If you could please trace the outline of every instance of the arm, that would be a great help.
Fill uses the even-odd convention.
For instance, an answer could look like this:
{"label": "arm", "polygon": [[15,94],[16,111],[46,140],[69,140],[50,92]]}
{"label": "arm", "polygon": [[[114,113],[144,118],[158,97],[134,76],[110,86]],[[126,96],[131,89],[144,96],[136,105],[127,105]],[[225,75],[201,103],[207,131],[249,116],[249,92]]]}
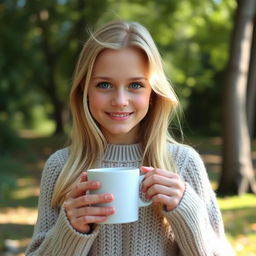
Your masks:
{"label": "arm", "polygon": [[92,244],[98,233],[98,226],[88,235],[77,232],[70,224],[62,206],[59,210],[51,208],[51,202],[53,190],[58,176],[63,167],[65,160],[63,156],[63,152],[58,151],[49,158],[44,168],[41,181],[38,209],[38,217],[31,243],[26,251],[26,256],[47,255],[51,256],[60,255],[86,255],[90,249]]}
{"label": "arm", "polygon": [[220,256],[235,255],[226,239],[221,215],[214,192],[213,192],[203,163],[199,155],[192,149],[187,148],[188,154],[187,161],[185,161],[182,169],[181,174],[186,183],[186,188],[182,198],[178,206],[174,210],[167,212],[168,211],[163,212],[168,219],[172,227],[176,240],[183,255],[204,256],[212,256],[216,255]]}
{"label": "arm", "polygon": [[177,150],[174,156],[178,171],[177,173],[151,167],[142,167],[141,170],[146,173],[142,188],[142,192],[146,192],[146,197],[152,200],[154,203],[162,205],[163,213],[170,224],[176,241],[180,250],[180,255],[199,256],[230,256],[234,255],[231,248],[226,239],[224,232],[223,224],[220,212],[206,172],[205,167],[199,155],[191,148],[183,146],[175,146]]}

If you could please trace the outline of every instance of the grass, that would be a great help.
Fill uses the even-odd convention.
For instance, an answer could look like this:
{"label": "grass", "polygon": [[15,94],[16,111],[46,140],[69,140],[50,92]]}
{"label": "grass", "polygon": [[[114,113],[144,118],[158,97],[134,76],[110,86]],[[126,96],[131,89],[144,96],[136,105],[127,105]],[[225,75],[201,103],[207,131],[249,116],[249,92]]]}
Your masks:
{"label": "grass", "polygon": [[[221,198],[218,198],[218,202],[221,210],[227,237],[238,256],[256,256],[256,195],[250,194],[244,194],[246,195]],[[222,160],[220,156],[221,148],[221,141],[219,137],[214,138],[189,138],[188,143],[194,147],[200,152],[207,167],[208,174],[212,184],[213,189],[216,189],[221,168],[221,162]],[[256,142],[255,140],[252,146],[253,150],[253,156],[255,161]]]}
{"label": "grass", "polygon": [[[4,255],[3,252],[7,247],[15,251],[21,252],[22,255],[33,233],[33,226],[36,220],[37,214],[37,204],[39,192],[39,186],[42,169],[46,160],[50,154],[59,148],[63,147],[65,140],[64,136],[35,138],[26,132],[24,134],[27,138],[22,138],[22,148],[0,157],[0,171],[1,169],[0,189],[0,255]],[[12,255],[21,255],[17,253]]]}
{"label": "grass", "polygon": [[[36,220],[37,214],[37,203],[39,192],[39,185],[42,169],[48,156],[57,149],[63,147],[65,140],[64,136],[56,137],[49,137],[31,138],[30,133],[26,131],[22,143],[22,148],[0,157],[0,169],[1,171],[0,188],[0,256],[4,254],[4,250],[8,248],[13,250],[15,256],[22,256],[25,248],[29,242],[33,231],[33,226]],[[238,256],[256,256],[256,195],[247,194],[242,196],[218,198],[218,202],[220,206],[228,239],[236,251]],[[213,187],[216,188],[220,170],[221,159],[219,155],[221,143],[220,138],[192,138],[187,142],[194,146],[201,153],[206,164]]]}
{"label": "grass", "polygon": [[225,228],[228,239],[239,256],[256,256],[256,219],[255,215],[256,211],[256,196],[251,194],[246,194],[242,196],[229,197],[218,199],[218,202],[222,212],[223,219],[225,224]]}

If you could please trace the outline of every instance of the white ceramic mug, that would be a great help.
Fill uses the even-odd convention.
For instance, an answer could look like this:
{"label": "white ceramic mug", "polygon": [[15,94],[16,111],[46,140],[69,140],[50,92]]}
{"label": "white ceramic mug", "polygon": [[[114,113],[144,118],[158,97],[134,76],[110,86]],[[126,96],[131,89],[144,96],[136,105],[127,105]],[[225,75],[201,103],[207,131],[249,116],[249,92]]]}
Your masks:
{"label": "white ceramic mug", "polygon": [[90,193],[93,194],[111,193],[114,197],[114,199],[111,203],[99,204],[99,206],[111,206],[115,208],[115,214],[108,216],[108,219],[101,224],[112,224],[133,222],[138,220],[138,211],[139,207],[149,206],[152,202],[151,201],[147,202],[142,201],[139,196],[140,184],[144,177],[144,175],[140,176],[140,171],[138,168],[120,167],[115,168],[108,168],[90,169],[87,171],[88,175],[88,180],[100,181],[101,187],[97,190],[91,190]]}

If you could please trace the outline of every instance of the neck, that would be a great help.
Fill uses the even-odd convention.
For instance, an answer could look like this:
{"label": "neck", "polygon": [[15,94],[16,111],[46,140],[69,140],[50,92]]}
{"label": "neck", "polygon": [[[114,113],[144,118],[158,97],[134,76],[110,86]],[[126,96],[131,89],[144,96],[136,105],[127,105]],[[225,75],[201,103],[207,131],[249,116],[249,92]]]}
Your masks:
{"label": "neck", "polygon": [[107,136],[109,135],[105,134],[106,139],[109,144],[124,145],[136,144],[140,142],[140,135],[139,137],[137,129],[135,129],[126,134],[121,134],[113,136]]}

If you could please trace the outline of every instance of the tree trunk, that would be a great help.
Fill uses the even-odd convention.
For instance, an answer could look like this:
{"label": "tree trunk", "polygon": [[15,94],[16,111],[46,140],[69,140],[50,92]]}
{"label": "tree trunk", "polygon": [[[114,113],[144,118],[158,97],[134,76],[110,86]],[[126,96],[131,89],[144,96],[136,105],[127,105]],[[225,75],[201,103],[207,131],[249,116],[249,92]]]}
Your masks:
{"label": "tree trunk", "polygon": [[[37,25],[41,28],[42,33],[41,37],[42,37],[41,43],[42,51],[44,55],[48,70],[47,82],[41,87],[49,98],[53,106],[53,116],[55,123],[55,129],[54,134],[64,134],[64,126],[63,117],[65,109],[64,108],[64,104],[60,98],[58,94],[58,86],[56,80],[56,68],[59,55],[60,56],[67,46],[67,42],[74,37],[81,36],[85,31],[86,20],[83,15],[74,23],[73,28],[68,36],[66,41],[60,46],[51,44],[50,39],[50,34],[48,25],[47,20],[48,20],[48,16],[43,17],[44,12],[48,11],[36,8]],[[86,1],[82,0],[77,0],[77,10],[83,10],[86,6]],[[77,49],[78,54],[81,49]]]}
{"label": "tree trunk", "polygon": [[[53,118],[55,123],[55,127],[54,134],[64,134],[64,127],[62,117],[63,109],[63,105],[57,96],[56,90],[55,87],[56,85],[54,81],[52,76],[49,77],[50,82],[49,80],[50,85],[45,88],[44,88],[46,93],[50,99],[51,102],[53,106]],[[51,78],[52,77],[52,80]]]}
{"label": "tree trunk", "polygon": [[227,69],[227,77],[224,101],[224,116],[223,161],[222,171],[219,184],[218,192],[220,195],[235,194],[241,194],[251,190],[256,192],[256,189],[254,183],[254,175],[251,156],[251,147],[246,112],[246,102],[247,80],[253,25],[253,20],[255,0],[238,0],[238,4],[235,17],[233,33],[231,40],[230,57]]}
{"label": "tree trunk", "polygon": [[247,87],[247,117],[248,121],[249,133],[252,141],[255,127],[254,126],[255,120],[256,98],[256,48],[256,14],[254,17],[254,23],[253,36],[251,50],[251,54],[250,61],[248,78]]}
{"label": "tree trunk", "polygon": [[41,28],[42,34],[41,47],[44,55],[48,70],[48,74],[46,82],[44,83],[43,84],[42,88],[50,100],[53,105],[53,113],[55,124],[55,129],[54,134],[60,134],[64,133],[64,128],[62,120],[62,105],[61,101],[58,96],[57,91],[57,85],[55,79],[55,75],[57,55],[56,56],[55,52],[51,46],[49,40],[49,36],[47,24],[48,14],[43,18],[44,11],[45,12],[49,13],[45,10],[43,11],[39,9],[39,10],[36,11],[37,23],[40,28]]}

